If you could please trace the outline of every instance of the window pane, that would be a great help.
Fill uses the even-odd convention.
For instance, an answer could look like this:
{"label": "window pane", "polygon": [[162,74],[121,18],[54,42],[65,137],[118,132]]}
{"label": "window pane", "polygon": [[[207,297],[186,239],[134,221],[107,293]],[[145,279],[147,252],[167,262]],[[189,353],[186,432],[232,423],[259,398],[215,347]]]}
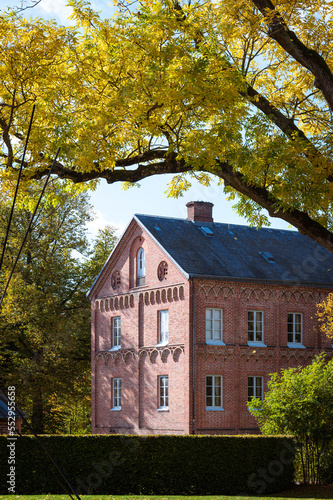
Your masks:
{"label": "window pane", "polygon": [[288,342],[293,343],[301,343],[302,341],[302,314],[300,313],[288,313],[288,317],[287,332]]}
{"label": "window pane", "polygon": [[206,408],[222,408],[222,376],[206,376]]}
{"label": "window pane", "polygon": [[215,376],[214,379],[215,386],[214,389],[214,406],[216,407],[220,407],[221,405],[221,398],[222,394],[221,389],[221,377],[219,376]]}
{"label": "window pane", "polygon": [[207,308],[206,311],[206,340],[213,340],[222,341],[222,331],[223,327],[222,318],[222,309],[217,309]]}
{"label": "window pane", "polygon": [[208,407],[212,407],[213,405],[213,381],[211,376],[207,376],[206,379],[206,406]]}
{"label": "window pane", "polygon": [[253,397],[262,399],[263,395],[263,379],[260,375],[259,377],[255,376],[252,376],[248,377],[248,389],[247,387],[248,393],[248,401],[250,401]]}
{"label": "window pane", "polygon": [[248,377],[248,401],[250,401],[254,395],[254,378],[252,377]]}
{"label": "window pane", "polygon": [[219,309],[214,309],[214,319],[217,321],[221,320],[222,315],[222,311]]}
{"label": "window pane", "polygon": [[261,311],[248,311],[248,341],[252,341],[261,342],[263,341],[263,312]]}
{"label": "window pane", "polygon": [[142,277],[145,276],[145,256],[144,249],[142,248],[140,248],[137,255],[137,273],[138,277]]}
{"label": "window pane", "polygon": [[256,377],[256,393],[255,395],[256,397],[261,399],[262,397],[262,378],[260,377]]}
{"label": "window pane", "polygon": [[255,326],[256,324],[256,341],[262,341],[262,332],[263,328],[262,319],[263,313],[258,311],[257,311],[255,315],[256,321]]}
{"label": "window pane", "polygon": [[169,311],[167,310],[162,310],[164,311],[159,311],[159,341],[162,342],[167,342],[168,340],[169,317]]}
{"label": "window pane", "polygon": [[168,376],[160,376],[159,379],[159,407],[167,407],[168,405]]}
{"label": "window pane", "polygon": [[117,378],[113,379],[113,407],[121,407],[121,380],[120,378]]}
{"label": "window pane", "polygon": [[115,317],[112,322],[113,336],[113,347],[120,346],[121,342],[121,318],[119,317]]}

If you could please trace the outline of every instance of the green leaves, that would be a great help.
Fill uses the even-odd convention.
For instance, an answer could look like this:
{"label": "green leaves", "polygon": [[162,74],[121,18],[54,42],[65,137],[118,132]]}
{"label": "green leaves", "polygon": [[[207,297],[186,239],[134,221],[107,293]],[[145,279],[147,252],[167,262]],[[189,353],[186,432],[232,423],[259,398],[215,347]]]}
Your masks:
{"label": "green leaves", "polygon": [[[70,419],[82,419],[71,426],[71,430],[86,430],[89,423],[90,407],[89,395],[90,375],[90,308],[86,298],[86,293],[116,242],[114,228],[108,227],[101,230],[91,250],[87,237],[85,224],[93,219],[93,215],[86,194],[72,194],[58,182],[51,183],[28,238],[0,313],[0,348],[4,355],[2,377],[2,386],[16,385],[18,402],[26,412],[33,417],[38,432],[67,432]],[[0,276],[1,285],[5,282],[24,235],[34,204],[26,203],[39,193],[40,187],[38,182],[29,186],[20,196],[20,202],[15,211],[4,267]],[[0,241],[2,241],[9,210],[7,206],[11,194],[2,190],[0,197]]]}
{"label": "green leaves", "polygon": [[[307,471],[303,470],[303,477],[305,481],[312,478],[315,482],[320,480],[321,455],[325,452],[328,444],[333,441],[333,360],[327,361],[324,354],[317,356],[311,364],[305,367],[291,368],[282,370],[281,374],[273,374],[268,384],[268,390],[263,401],[255,399],[248,403],[249,410],[258,420],[261,429],[264,434],[291,434],[295,436],[308,462]],[[315,463],[314,468],[310,468],[311,461]]]}

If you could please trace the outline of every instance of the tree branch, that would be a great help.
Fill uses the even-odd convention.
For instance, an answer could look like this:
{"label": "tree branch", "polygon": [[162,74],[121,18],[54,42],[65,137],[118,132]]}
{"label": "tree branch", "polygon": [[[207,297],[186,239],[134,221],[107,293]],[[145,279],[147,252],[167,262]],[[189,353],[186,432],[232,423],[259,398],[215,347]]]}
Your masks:
{"label": "tree branch", "polygon": [[[76,168],[68,168],[59,162],[56,162],[53,168],[52,173],[63,179],[68,179],[76,183],[85,182],[97,179],[106,179],[107,183],[122,182],[128,182],[135,183],[149,176],[168,173],[176,173],[187,172],[191,170],[192,166],[177,160],[175,153],[168,153],[164,150],[152,150],[130,158],[117,160],[115,167],[123,167],[120,169],[101,169],[97,163],[96,168],[88,172],[81,172],[74,169]],[[39,169],[32,173],[27,174],[30,179],[40,179],[49,173],[49,169],[48,165],[43,169]],[[137,168],[130,170],[126,170],[125,167],[134,165],[138,164]],[[147,164],[142,164],[154,160],[159,158],[163,161]]]}
{"label": "tree branch", "polygon": [[225,181],[225,184],[229,185],[239,192],[253,200],[267,210],[270,216],[282,219],[294,226],[301,233],[311,238],[333,254],[333,237],[332,233],[315,220],[311,219],[307,213],[296,209],[285,209],[279,208],[282,202],[272,196],[267,189],[253,185],[249,185],[245,181],[244,175],[239,172],[233,170],[232,166],[227,162],[221,163],[217,161],[217,169],[214,173]]}
{"label": "tree branch", "polygon": [[289,29],[281,14],[277,11],[271,0],[252,0],[252,2],[259,10],[266,19],[268,27],[268,36],[273,39],[290,55],[305,68],[309,70],[314,75],[315,79],[314,85],[320,90],[333,112],[333,76],[329,67],[324,59],[317,51],[310,49],[301,42],[294,32]]}
{"label": "tree branch", "polygon": [[[265,114],[290,140],[301,139],[304,143],[304,155],[313,163],[315,158],[319,160],[318,163],[325,164],[325,159],[322,154],[308,138],[302,130],[298,128],[294,121],[290,118],[287,117],[251,86],[247,85],[246,91],[240,91],[240,93],[243,97],[250,98],[252,104]],[[333,175],[331,173],[325,177],[329,182],[333,182]]]}

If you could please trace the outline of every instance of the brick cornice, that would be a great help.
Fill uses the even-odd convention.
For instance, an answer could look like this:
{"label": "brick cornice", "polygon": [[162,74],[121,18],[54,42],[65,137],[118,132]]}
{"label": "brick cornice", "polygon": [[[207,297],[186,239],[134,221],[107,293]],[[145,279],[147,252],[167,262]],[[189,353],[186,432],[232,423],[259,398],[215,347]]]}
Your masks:
{"label": "brick cornice", "polygon": [[145,346],[138,349],[129,348],[119,349],[115,351],[112,350],[98,351],[95,356],[95,360],[103,359],[106,365],[109,359],[113,362],[121,359],[124,363],[128,360],[142,359],[144,356],[148,356],[151,363],[155,357],[159,355],[161,359],[165,354],[170,353],[174,361],[177,355],[185,352],[185,344],[169,344],[161,346],[158,345],[154,346]]}

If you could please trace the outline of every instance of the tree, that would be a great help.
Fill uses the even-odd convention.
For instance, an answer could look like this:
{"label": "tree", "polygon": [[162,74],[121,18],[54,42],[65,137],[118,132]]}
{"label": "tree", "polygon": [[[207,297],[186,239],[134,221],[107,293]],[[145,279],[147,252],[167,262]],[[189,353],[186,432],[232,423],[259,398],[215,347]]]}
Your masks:
{"label": "tree", "polygon": [[[58,182],[53,182],[43,201],[31,230],[0,312],[0,337],[2,368],[1,379],[3,387],[14,385],[17,389],[17,402],[31,417],[34,428],[39,433],[83,431],[89,426],[90,408],[90,308],[86,298],[86,293],[95,278],[96,268],[104,265],[106,252],[91,250],[84,225],[94,217],[86,194],[74,194],[64,191]],[[19,202],[11,228],[9,244],[0,279],[0,290],[2,290],[15,259],[34,206],[34,201],[41,187],[36,183],[30,186]],[[2,243],[9,211],[10,194],[2,190],[0,208],[1,223],[0,230],[0,240]],[[115,229],[109,228],[100,233],[94,247],[105,248],[104,239],[109,245],[108,254],[115,243],[109,236]]]}
{"label": "tree", "polygon": [[104,178],[110,183],[120,181],[131,184],[154,174],[175,173],[169,188],[169,195],[179,196],[193,178],[207,184],[212,174],[222,181],[229,196],[238,199],[237,210],[254,224],[267,223],[262,207],[272,216],[282,218],[332,252],[332,192],[333,173],[332,150],[332,123],[333,97],[331,4],[321,0],[288,0],[274,4],[271,0],[233,0],[213,1],[143,0],[134,5],[125,1],[118,4],[118,13],[110,20],[104,20],[83,0],[71,0],[77,27],[67,29],[42,20],[28,21],[14,15],[4,15],[0,22],[1,49],[0,74],[1,98],[0,125],[3,131],[2,178],[15,178],[32,102],[37,102],[37,114],[25,169],[25,179],[39,179],[47,173],[54,151],[61,145],[62,154],[53,171],[61,178],[88,184]]}
{"label": "tree", "polygon": [[302,467],[303,482],[321,482],[321,464],[325,458],[325,454],[333,440],[333,360],[327,361],[324,355],[318,355],[310,366],[284,369],[281,374],[274,373],[268,383],[268,390],[263,401],[258,398],[252,399],[248,404],[251,414],[257,418],[262,432],[266,434],[287,434],[294,435],[299,447]]}
{"label": "tree", "polygon": [[322,332],[329,338],[333,339],[333,293],[329,293],[325,300],[317,305],[317,316],[319,320],[319,325]]}

